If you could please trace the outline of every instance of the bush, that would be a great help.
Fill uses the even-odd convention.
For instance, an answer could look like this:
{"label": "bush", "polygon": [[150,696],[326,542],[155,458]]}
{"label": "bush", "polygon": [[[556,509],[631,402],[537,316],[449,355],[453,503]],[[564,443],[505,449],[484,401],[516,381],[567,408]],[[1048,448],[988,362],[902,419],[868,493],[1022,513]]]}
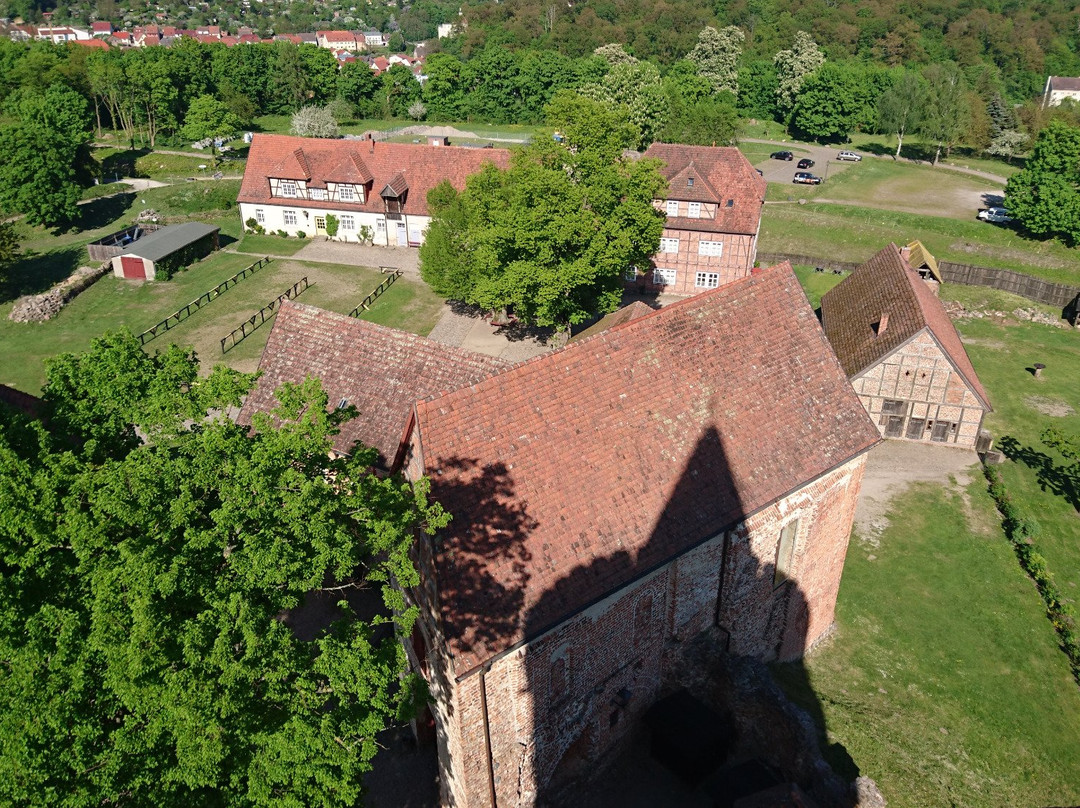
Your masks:
{"label": "bush", "polygon": [[281,237],[286,238],[289,236],[288,232],[282,229],[278,229],[276,232],[277,235]]}
{"label": "bush", "polygon": [[305,231],[299,230],[298,230],[296,236],[297,234],[297,238],[302,239],[306,238],[306,234]]}

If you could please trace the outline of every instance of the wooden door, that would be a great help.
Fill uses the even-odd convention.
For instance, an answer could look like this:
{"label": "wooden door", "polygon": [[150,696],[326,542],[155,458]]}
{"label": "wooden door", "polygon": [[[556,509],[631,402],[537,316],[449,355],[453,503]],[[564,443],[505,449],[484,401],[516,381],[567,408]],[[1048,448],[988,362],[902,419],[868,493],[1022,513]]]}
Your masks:
{"label": "wooden door", "polygon": [[906,438],[918,440],[923,438],[923,434],[925,430],[926,419],[922,418],[913,418],[909,421],[906,433]]}
{"label": "wooden door", "polygon": [[947,442],[949,439],[950,431],[954,424],[946,421],[935,421],[932,428],[931,440],[938,442]]}
{"label": "wooden door", "polygon": [[404,222],[396,222],[397,234],[397,246],[408,247],[408,238],[406,226]]}
{"label": "wooden door", "polygon": [[900,437],[903,433],[905,419],[901,416],[887,416],[885,427],[885,437]]}
{"label": "wooden door", "polygon": [[131,256],[121,256],[121,262],[124,279],[146,280],[145,269],[143,259]]}

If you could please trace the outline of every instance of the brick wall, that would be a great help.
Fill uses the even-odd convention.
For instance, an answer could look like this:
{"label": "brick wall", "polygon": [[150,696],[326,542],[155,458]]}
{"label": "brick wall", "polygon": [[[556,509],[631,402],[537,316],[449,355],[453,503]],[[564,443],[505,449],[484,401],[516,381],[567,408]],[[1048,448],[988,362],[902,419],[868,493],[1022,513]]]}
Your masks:
{"label": "brick wall", "polygon": [[[684,642],[717,622],[730,633],[731,651],[767,659],[796,659],[832,625],[836,596],[866,456],[860,456],[792,494],[491,663],[488,669],[453,682],[440,667],[433,678],[445,803],[456,806],[489,806],[492,779],[498,807],[535,805],[541,790],[589,771],[603,754],[617,747],[637,717],[656,700]],[[795,518],[799,520],[788,582],[774,587],[774,572],[781,528]],[[634,563],[629,556],[598,560],[595,565]],[[584,568],[566,576],[595,574],[596,569]]]}
{"label": "brick wall", "polygon": [[[983,407],[929,333],[925,331],[852,381],[855,391],[882,435],[888,437],[948,443],[968,447],[974,447],[984,414]],[[894,411],[886,402],[903,402],[902,411]]]}
{"label": "brick wall", "polygon": [[[634,283],[627,283],[653,291],[682,295],[693,295],[707,290],[694,285],[698,271],[719,274],[719,286],[749,276],[754,263],[756,251],[756,236],[682,230],[666,227],[663,232],[662,239],[678,239],[678,253],[661,252],[652,257],[652,263]],[[654,268],[663,268],[675,271],[675,283],[667,285],[654,284]],[[722,243],[720,256],[699,254],[701,241]]]}

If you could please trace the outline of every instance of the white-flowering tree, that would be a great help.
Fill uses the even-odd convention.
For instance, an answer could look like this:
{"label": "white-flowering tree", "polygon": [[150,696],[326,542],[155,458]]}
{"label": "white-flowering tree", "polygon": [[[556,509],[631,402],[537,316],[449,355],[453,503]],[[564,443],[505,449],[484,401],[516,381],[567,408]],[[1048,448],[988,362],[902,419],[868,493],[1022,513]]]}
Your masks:
{"label": "white-flowering tree", "polygon": [[633,56],[626,52],[622,44],[616,43],[605,45],[594,49],[594,54],[602,58],[612,66],[623,64],[634,64],[639,61]]}
{"label": "white-flowering tree", "polygon": [[294,113],[291,122],[291,133],[295,136],[321,138],[336,138],[340,136],[340,130],[329,107],[311,106],[306,106]]}
{"label": "white-flowering tree", "polygon": [[422,101],[418,100],[410,104],[407,110],[409,117],[417,121],[423,120],[427,113],[427,107]]}
{"label": "white-flowering tree", "polygon": [[640,131],[641,139],[637,146],[645,146],[654,141],[666,125],[670,114],[670,102],[663,86],[658,68],[650,62],[635,61],[615,64],[604,78],[599,82],[582,86],[578,92],[595,101],[624,105],[627,109],[629,121]]}
{"label": "white-flowering tree", "polygon": [[710,25],[700,32],[697,44],[686,58],[695,65],[697,74],[710,82],[714,94],[725,90],[737,96],[738,88],[738,64],[745,35],[741,29],[735,26],[728,26],[720,31]]}
{"label": "white-flowering tree", "polygon": [[795,36],[793,48],[778,52],[774,57],[777,73],[778,84],[777,89],[778,107],[785,116],[791,112],[795,105],[796,100],[805,78],[817,70],[825,61],[825,56],[809,34],[800,30]]}

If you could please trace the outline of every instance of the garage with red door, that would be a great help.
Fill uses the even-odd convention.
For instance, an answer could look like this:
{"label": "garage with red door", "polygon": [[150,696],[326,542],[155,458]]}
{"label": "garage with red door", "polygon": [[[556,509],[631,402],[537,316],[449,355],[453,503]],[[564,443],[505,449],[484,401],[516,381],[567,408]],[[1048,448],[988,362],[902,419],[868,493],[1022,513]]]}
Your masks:
{"label": "garage with red door", "polygon": [[176,272],[198,261],[218,248],[218,237],[220,228],[197,222],[189,222],[160,228],[136,240],[112,259],[113,273],[116,277],[131,280],[166,280]]}

